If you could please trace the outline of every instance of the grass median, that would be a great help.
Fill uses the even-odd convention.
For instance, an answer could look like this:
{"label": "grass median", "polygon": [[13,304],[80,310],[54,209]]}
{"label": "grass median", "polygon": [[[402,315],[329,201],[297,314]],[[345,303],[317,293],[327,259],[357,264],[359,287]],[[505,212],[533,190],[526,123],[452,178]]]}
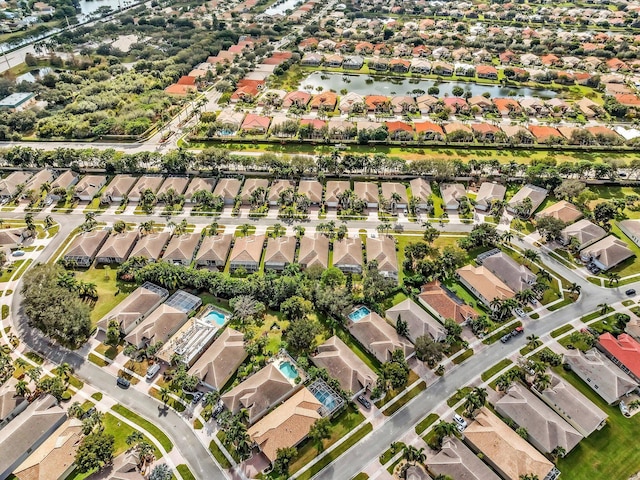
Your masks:
{"label": "grass median", "polygon": [[113,406],[112,410],[117,413],[140,426],[155,438],[162,446],[164,450],[168,453],[173,449],[173,444],[166,434],[156,426],[147,420],[141,417],[120,404]]}
{"label": "grass median", "polygon": [[426,389],[426,384],[423,380],[421,382],[398,399],[386,409],[382,412],[386,416],[391,416],[396,412],[419,394]]}
{"label": "grass median", "polygon": [[492,367],[481,374],[481,378],[484,382],[491,378],[496,374],[514,363],[508,359],[503,359]]}

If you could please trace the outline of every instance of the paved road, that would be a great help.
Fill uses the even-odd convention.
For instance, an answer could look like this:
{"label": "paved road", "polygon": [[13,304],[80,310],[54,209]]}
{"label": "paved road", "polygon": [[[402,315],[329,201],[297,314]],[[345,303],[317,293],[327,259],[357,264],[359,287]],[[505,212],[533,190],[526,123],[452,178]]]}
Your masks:
{"label": "paved road", "polygon": [[640,282],[613,289],[600,288],[588,282],[547,255],[541,254],[544,263],[571,282],[575,282],[582,286],[581,294],[577,302],[538,319],[525,321],[525,335],[516,337],[505,344],[499,342],[473,356],[471,361],[465,362],[439,379],[411,401],[394,415],[381,427],[374,431],[350,450],[348,455],[342,455],[332,464],[317,474],[314,478],[323,480],[348,479],[356,475],[386,450],[391,442],[402,436],[439,404],[450,397],[460,388],[468,384],[493,365],[519,351],[526,343],[526,335],[534,334],[540,337],[565,324],[572,319],[577,318],[597,309],[600,303],[612,304],[628,298],[623,291],[629,288],[640,288]]}
{"label": "paved road", "polygon": [[[67,362],[74,368],[76,376],[152,422],[164,431],[171,439],[175,447],[187,462],[191,470],[198,479],[226,480],[227,476],[215,463],[207,450],[195,435],[192,429],[175,411],[160,409],[160,403],[148,396],[133,389],[123,390],[117,387],[113,376],[103,369],[90,362],[86,358],[88,352],[75,352],[53,346],[39,334],[37,330],[28,326],[28,320],[21,309],[22,297],[20,293],[20,284],[18,284],[13,295],[11,310],[14,325],[20,338],[33,350],[40,352],[50,360],[58,364]],[[80,216],[67,216],[63,219],[59,219],[61,227],[59,232],[45,248],[39,258],[40,263],[48,261],[68,236],[84,219]]]}

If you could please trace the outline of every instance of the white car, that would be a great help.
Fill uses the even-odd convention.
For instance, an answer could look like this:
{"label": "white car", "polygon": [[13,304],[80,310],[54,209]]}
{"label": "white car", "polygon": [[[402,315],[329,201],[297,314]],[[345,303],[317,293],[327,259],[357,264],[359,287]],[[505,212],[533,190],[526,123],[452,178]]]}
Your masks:
{"label": "white car", "polygon": [[520,308],[515,308],[514,310],[517,315],[521,317],[523,317],[525,316],[525,312]]}
{"label": "white car", "polygon": [[454,414],[453,416],[453,420],[457,425],[458,430],[462,432],[467,426],[467,424],[465,420],[459,415],[458,414]]}

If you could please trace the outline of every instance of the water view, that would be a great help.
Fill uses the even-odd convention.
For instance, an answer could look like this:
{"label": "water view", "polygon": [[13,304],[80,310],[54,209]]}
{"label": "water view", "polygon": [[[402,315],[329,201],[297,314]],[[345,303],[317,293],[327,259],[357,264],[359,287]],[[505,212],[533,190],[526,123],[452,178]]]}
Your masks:
{"label": "water view", "polygon": [[301,4],[303,2],[300,0],[286,0],[279,3],[273,5],[266,9],[264,13],[267,15],[273,15],[278,14],[283,15],[287,10],[291,9],[293,10],[296,6]]}
{"label": "water view", "polygon": [[457,86],[461,87],[466,91],[470,91],[472,96],[481,95],[487,91],[492,98],[503,97],[532,97],[550,99],[558,95],[553,90],[511,87],[505,87],[497,85],[483,85],[479,84],[453,81],[449,82],[438,82],[434,80],[422,80],[407,78],[396,78],[372,77],[368,75],[348,75],[336,73],[314,72],[300,82],[300,88],[309,92],[317,93],[316,88],[320,86],[325,91],[332,90],[339,93],[343,89],[363,95],[379,94],[384,95],[410,95],[416,90],[421,90],[426,93],[430,87],[435,86],[440,90],[436,96],[442,97],[446,95],[453,96],[452,89]]}

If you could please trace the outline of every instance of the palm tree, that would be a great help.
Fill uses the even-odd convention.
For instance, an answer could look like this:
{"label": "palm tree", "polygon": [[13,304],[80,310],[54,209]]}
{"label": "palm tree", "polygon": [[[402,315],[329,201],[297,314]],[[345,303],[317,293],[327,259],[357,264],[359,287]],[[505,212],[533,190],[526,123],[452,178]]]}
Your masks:
{"label": "palm tree", "polygon": [[56,375],[60,377],[67,382],[68,382],[70,376],[73,372],[73,370],[71,366],[66,362],[60,364],[55,370]]}
{"label": "palm tree", "polygon": [[562,446],[558,446],[551,452],[555,459],[562,458],[566,455],[567,452],[566,451]]}
{"label": "palm tree", "polygon": [[614,272],[607,272],[606,275],[608,279],[608,283],[611,287],[614,281],[616,285],[618,284],[620,279],[620,275],[618,273]]}
{"label": "palm tree", "polygon": [[539,337],[534,334],[532,334],[526,337],[527,342],[528,340],[527,346],[528,346],[531,351],[539,346],[543,343],[539,340]]}
{"label": "palm tree", "polygon": [[532,249],[525,249],[523,252],[523,257],[529,261],[530,267],[533,263],[538,261],[540,257],[539,253]]}
{"label": "palm tree", "polygon": [[206,393],[203,401],[205,406],[213,406],[217,405],[220,399],[220,393],[216,390]]}
{"label": "palm tree", "polygon": [[154,230],[154,221],[152,220],[148,220],[150,221],[142,222],[139,226],[139,230],[144,234],[148,234],[153,232]]}
{"label": "palm tree", "polygon": [[211,223],[208,228],[208,234],[212,236],[214,236],[218,235],[218,232],[219,226],[218,222],[215,221]]}
{"label": "palm tree", "polygon": [[536,296],[534,292],[530,289],[526,289],[516,293],[515,297],[522,306],[523,306],[535,299]]}
{"label": "palm tree", "polygon": [[574,283],[571,284],[569,288],[569,293],[572,294],[574,293],[579,295],[581,290],[581,286],[574,282]]}
{"label": "palm tree", "polygon": [[238,228],[238,232],[239,232],[241,236],[246,237],[249,233],[252,228],[253,227],[249,224],[245,224],[247,223],[240,225]]}
{"label": "palm tree", "polygon": [[277,238],[283,235],[286,231],[286,229],[279,223],[277,223],[272,226],[272,230],[271,235],[273,238]]}
{"label": "palm tree", "polygon": [[610,307],[609,306],[607,303],[600,303],[602,304],[598,304],[597,307],[600,308],[600,315],[604,315],[608,312]]}
{"label": "palm tree", "polygon": [[541,281],[551,282],[552,276],[551,278],[551,274],[548,271],[544,269],[540,269],[538,273],[538,277],[540,280]]}
{"label": "palm tree", "polygon": [[300,225],[296,225],[293,229],[295,233],[297,238],[299,239],[304,236],[305,232],[305,227],[304,227]]}
{"label": "palm tree", "polygon": [[33,367],[26,371],[26,375],[36,384],[39,380],[41,376],[42,372],[41,368],[36,366],[37,367]]}
{"label": "palm tree", "polygon": [[551,384],[551,379],[550,375],[546,374],[541,374],[537,376],[534,382],[534,384],[536,388],[539,392],[542,392],[548,388]]}
{"label": "palm tree", "polygon": [[47,230],[52,227],[55,222],[54,221],[51,215],[47,215],[44,220],[44,225]]}
{"label": "palm tree", "polygon": [[145,439],[141,432],[134,430],[127,436],[125,442],[126,440],[127,445],[131,446],[137,444]]}
{"label": "palm tree", "polygon": [[25,397],[29,395],[30,394],[30,390],[28,386],[28,383],[24,380],[20,380],[16,383],[15,387],[15,391],[17,396]]}
{"label": "palm tree", "polygon": [[434,432],[437,438],[439,443],[447,436],[457,436],[459,432],[456,424],[451,422],[446,422],[442,420],[434,426]]}
{"label": "palm tree", "polygon": [[417,463],[424,463],[426,460],[426,455],[423,447],[418,449],[418,448],[412,445],[407,445],[404,449],[403,454],[403,458],[409,463],[413,465]]}
{"label": "palm tree", "polygon": [[512,232],[511,231],[507,231],[502,235],[502,239],[506,244],[510,245],[512,240],[514,236]]}
{"label": "palm tree", "polygon": [[75,401],[69,408],[67,413],[69,417],[76,418],[81,418],[84,414],[85,413],[80,403],[81,402]]}

